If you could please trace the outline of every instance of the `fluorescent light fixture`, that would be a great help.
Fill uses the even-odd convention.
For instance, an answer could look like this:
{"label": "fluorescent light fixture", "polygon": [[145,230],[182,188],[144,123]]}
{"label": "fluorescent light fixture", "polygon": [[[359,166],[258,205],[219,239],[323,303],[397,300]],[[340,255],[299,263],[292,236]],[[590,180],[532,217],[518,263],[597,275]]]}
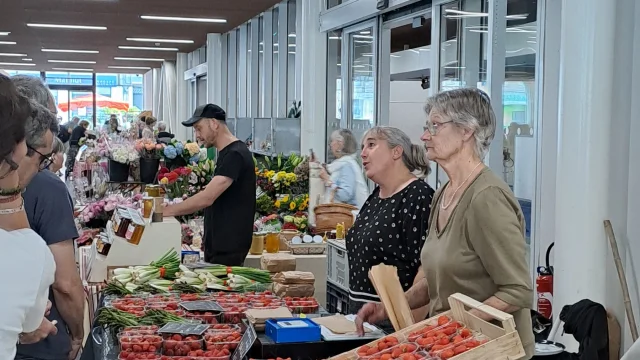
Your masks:
{"label": "fluorescent light fixture", "polygon": [[53,70],[66,71],[70,71],[89,72],[93,72],[93,69],[83,68],[52,68]]}
{"label": "fluorescent light fixture", "polygon": [[161,16],[141,15],[140,18],[142,19],[149,20],[172,21],[198,22],[207,23],[225,23],[228,21],[224,19],[214,18],[201,18],[183,17]]}
{"label": "fluorescent light fixture", "polygon": [[186,40],[166,39],[145,38],[126,38],[127,41],[147,42],[160,43],[172,43],[191,44],[195,42],[192,40]]}
{"label": "fluorescent light fixture", "polygon": [[126,66],[108,66],[108,68],[115,69],[125,69],[142,70],[149,70],[152,68],[148,67],[144,67]]}
{"label": "fluorescent light fixture", "polygon": [[287,52],[290,54],[294,54],[294,55],[297,53],[293,52]]}
{"label": "fluorescent light fixture", "polygon": [[0,66],[34,66],[37,64],[31,63],[14,63],[4,62],[0,62]]}
{"label": "fluorescent light fixture", "polygon": [[16,43],[17,42],[9,41],[0,41],[0,45],[15,45]]}
{"label": "fluorescent light fixture", "polygon": [[295,38],[296,36],[296,34],[295,33],[292,33],[288,34],[288,38],[289,37]]}
{"label": "fluorescent light fixture", "polygon": [[48,60],[48,62],[53,63],[69,63],[86,64],[96,64],[96,61],[90,61],[72,60]]}
{"label": "fluorescent light fixture", "polygon": [[525,20],[527,19],[529,14],[517,14],[515,15],[507,15],[506,18],[508,20]]}
{"label": "fluorescent light fixture", "polygon": [[43,52],[47,52],[64,53],[77,53],[96,54],[100,52],[96,50],[84,50],[64,49],[49,49],[45,48],[40,50]]}
{"label": "fluorescent light fixture", "polygon": [[11,57],[24,57],[28,56],[27,54],[13,53],[0,53],[0,56]]}
{"label": "fluorescent light fixture", "polygon": [[360,31],[360,34],[365,35],[369,35],[370,33],[370,31],[368,30],[364,30],[366,31]]}
{"label": "fluorescent light fixture", "polygon": [[339,40],[342,38],[338,36],[330,36],[329,39],[332,40]]}
{"label": "fluorescent light fixture", "polygon": [[294,47],[297,45],[295,44],[288,44],[289,47]]}
{"label": "fluorescent light fixture", "polygon": [[179,51],[179,49],[177,48],[155,47],[149,47],[139,46],[141,47],[135,46],[118,46],[119,49],[128,50],[140,50],[161,51]]}
{"label": "fluorescent light fixture", "polygon": [[33,60],[30,58],[23,58],[22,61],[28,61],[28,62]]}
{"label": "fluorescent light fixture", "polygon": [[0,36],[8,36],[10,33],[11,32],[0,32]]}
{"label": "fluorescent light fixture", "polygon": [[373,39],[373,36],[367,35],[351,35],[354,37],[352,38],[368,39]]}
{"label": "fluorescent light fixture", "polygon": [[27,25],[28,27],[45,28],[55,28],[66,29],[89,30],[107,30],[107,27],[103,26],[95,26],[77,25],[57,24],[35,23],[28,23]]}
{"label": "fluorescent light fixture", "polygon": [[163,62],[164,60],[165,59],[153,58],[141,58],[123,57],[114,57],[114,60],[131,61],[154,61]]}

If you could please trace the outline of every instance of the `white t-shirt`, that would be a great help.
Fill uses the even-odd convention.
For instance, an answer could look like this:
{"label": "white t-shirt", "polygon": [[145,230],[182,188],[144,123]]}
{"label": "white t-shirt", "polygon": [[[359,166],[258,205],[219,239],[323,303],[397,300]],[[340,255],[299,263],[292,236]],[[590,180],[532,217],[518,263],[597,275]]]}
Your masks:
{"label": "white t-shirt", "polygon": [[0,359],[14,359],[16,352],[16,346],[20,333],[26,333],[34,331],[39,327],[43,319],[47,304],[49,293],[49,288],[54,281],[56,268],[53,256],[43,239],[31,229],[22,229],[10,232],[0,229],[0,289]]}

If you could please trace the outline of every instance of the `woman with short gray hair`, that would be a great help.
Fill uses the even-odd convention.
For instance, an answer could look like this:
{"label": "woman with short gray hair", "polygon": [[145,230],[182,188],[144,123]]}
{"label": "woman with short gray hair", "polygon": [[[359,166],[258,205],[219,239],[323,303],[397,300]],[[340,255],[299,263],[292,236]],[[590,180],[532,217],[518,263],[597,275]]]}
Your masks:
{"label": "woman with short gray hair", "polygon": [[369,194],[369,190],[363,175],[361,167],[357,160],[358,143],[351,131],[347,129],[340,129],[333,132],[330,137],[330,147],[332,154],[336,159],[325,168],[321,169],[320,177],[324,182],[327,190],[325,197],[326,201],[332,200],[333,201],[353,205],[359,209],[365,202]]}
{"label": "woman with short gray hair", "polygon": [[[533,292],[526,252],[524,217],[517,200],[506,183],[482,163],[496,132],[496,119],[490,100],[485,93],[477,89],[466,88],[442,92],[428,99],[425,109],[427,116],[425,131],[421,138],[426,144],[428,158],[442,167],[450,180],[438,190],[434,197],[427,238],[420,257],[425,277],[405,293],[412,310],[429,304],[431,317],[449,310],[448,297],[455,293],[462,293],[488,305],[513,315],[526,355],[523,359],[529,359],[533,356],[534,342],[530,313],[533,299]],[[361,327],[362,321],[375,322],[385,317],[383,306],[375,304],[367,306],[360,311],[357,322]],[[473,314],[486,320],[492,320],[484,313],[472,309]]]}

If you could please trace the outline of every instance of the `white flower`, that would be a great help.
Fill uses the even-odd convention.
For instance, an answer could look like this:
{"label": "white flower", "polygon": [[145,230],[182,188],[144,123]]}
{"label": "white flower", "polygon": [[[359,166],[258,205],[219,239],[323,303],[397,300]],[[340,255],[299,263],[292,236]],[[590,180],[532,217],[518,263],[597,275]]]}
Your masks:
{"label": "white flower", "polygon": [[192,172],[189,176],[189,181],[187,181],[191,184],[197,184],[198,180],[198,174],[197,176],[195,172]]}
{"label": "white flower", "polygon": [[199,157],[200,161],[204,161],[207,160],[208,156],[207,149],[205,148],[201,148],[200,151]]}

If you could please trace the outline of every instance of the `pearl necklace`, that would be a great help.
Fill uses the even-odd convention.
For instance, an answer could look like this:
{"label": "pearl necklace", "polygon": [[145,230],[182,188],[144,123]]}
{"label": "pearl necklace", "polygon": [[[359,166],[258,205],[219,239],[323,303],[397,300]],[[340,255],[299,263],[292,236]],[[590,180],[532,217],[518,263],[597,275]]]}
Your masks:
{"label": "pearl necklace", "polygon": [[443,191],[443,198],[441,204],[441,209],[445,210],[452,204],[456,194],[461,188],[469,179],[474,172],[481,163],[482,165],[482,161],[480,161],[473,169],[462,183],[457,187],[452,196],[449,203],[445,205],[446,199],[446,193],[447,189],[446,187]]}

